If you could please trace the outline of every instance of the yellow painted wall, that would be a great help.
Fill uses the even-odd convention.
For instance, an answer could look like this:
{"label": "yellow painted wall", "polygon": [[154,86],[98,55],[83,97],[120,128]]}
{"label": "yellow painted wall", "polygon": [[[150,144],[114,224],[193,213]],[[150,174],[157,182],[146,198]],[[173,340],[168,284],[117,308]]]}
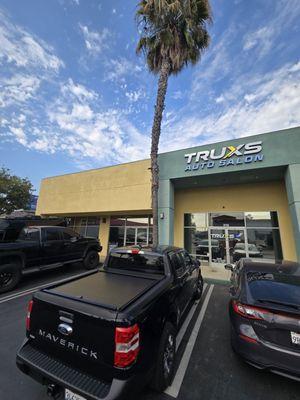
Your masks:
{"label": "yellow painted wall", "polygon": [[183,248],[184,240],[183,236],[184,230],[184,213],[209,212],[244,211],[278,211],[279,223],[283,253],[283,258],[297,261],[295,245],[285,186],[283,182],[267,182],[263,183],[212,187],[206,188],[187,189],[175,191],[174,238],[174,244]]}
{"label": "yellow painted wall", "polygon": [[36,214],[41,215],[86,215],[90,213],[99,215],[104,214],[126,213],[147,211],[151,211],[151,189],[150,172],[149,168],[150,164],[150,160],[137,161],[139,162],[128,163],[110,167],[54,177],[46,178],[42,181],[41,185]]}
{"label": "yellow painted wall", "polygon": [[[103,262],[107,254],[109,238],[110,218],[110,216],[101,217],[101,218],[99,230],[99,239],[102,246],[102,250],[100,254],[100,261]],[[104,224],[104,218],[106,222]]]}

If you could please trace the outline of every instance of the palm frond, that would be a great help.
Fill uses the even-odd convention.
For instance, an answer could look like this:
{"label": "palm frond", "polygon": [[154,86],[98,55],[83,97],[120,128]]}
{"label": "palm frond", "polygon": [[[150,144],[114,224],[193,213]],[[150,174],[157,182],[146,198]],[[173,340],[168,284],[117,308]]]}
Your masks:
{"label": "palm frond", "polygon": [[170,73],[177,74],[185,66],[189,64],[194,64],[200,59],[203,52],[208,46],[210,42],[208,30],[208,25],[212,20],[212,15],[209,0],[141,0],[138,4],[136,14],[136,18],[142,33],[136,49],[137,53],[143,52],[146,56],[148,67],[152,72],[157,73],[160,69],[163,59],[167,57],[171,66]]}

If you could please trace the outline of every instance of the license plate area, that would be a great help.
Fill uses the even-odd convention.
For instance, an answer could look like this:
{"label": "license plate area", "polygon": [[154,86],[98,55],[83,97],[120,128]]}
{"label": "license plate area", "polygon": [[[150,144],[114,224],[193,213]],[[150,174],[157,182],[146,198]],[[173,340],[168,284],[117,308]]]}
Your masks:
{"label": "license plate area", "polygon": [[300,334],[295,332],[292,332],[291,330],[291,338],[292,344],[297,345],[299,345],[300,347]]}
{"label": "license plate area", "polygon": [[86,400],[85,398],[75,393],[68,389],[65,389],[65,400]]}

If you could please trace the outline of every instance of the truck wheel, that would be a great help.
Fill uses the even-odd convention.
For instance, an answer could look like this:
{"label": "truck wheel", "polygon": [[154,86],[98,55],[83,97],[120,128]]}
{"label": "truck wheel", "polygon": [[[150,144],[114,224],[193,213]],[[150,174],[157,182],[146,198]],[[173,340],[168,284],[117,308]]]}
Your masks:
{"label": "truck wheel", "polygon": [[15,287],[16,287],[19,282],[21,278],[21,271],[20,267],[17,263],[13,263],[11,264],[7,264],[3,266],[0,267],[0,293],[4,293],[11,290]]}
{"label": "truck wheel", "polygon": [[88,271],[97,267],[99,263],[99,255],[97,251],[95,250],[89,250],[86,255],[83,262],[84,266]]}
{"label": "truck wheel", "polygon": [[201,298],[203,290],[203,280],[202,276],[199,276],[197,283],[197,287],[195,293],[194,298],[197,300]]}
{"label": "truck wheel", "polygon": [[171,383],[173,379],[174,373],[176,350],[176,331],[173,325],[169,321],[165,325],[160,341],[158,352],[158,356],[155,369],[154,374],[153,380],[151,384],[151,388],[159,392],[163,392]]}

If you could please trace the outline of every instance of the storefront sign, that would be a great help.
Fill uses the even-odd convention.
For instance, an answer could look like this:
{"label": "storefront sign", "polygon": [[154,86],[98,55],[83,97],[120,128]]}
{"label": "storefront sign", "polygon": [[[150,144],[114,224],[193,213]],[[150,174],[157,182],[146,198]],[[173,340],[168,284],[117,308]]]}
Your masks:
{"label": "storefront sign", "polygon": [[230,165],[234,165],[249,164],[255,162],[259,162],[263,161],[264,157],[262,153],[262,141],[258,141],[256,142],[252,142],[235,146],[224,146],[218,153],[215,149],[209,150],[205,150],[197,152],[185,154],[186,162],[187,164],[184,171],[193,171],[201,169],[208,169],[218,167],[225,167]]}

